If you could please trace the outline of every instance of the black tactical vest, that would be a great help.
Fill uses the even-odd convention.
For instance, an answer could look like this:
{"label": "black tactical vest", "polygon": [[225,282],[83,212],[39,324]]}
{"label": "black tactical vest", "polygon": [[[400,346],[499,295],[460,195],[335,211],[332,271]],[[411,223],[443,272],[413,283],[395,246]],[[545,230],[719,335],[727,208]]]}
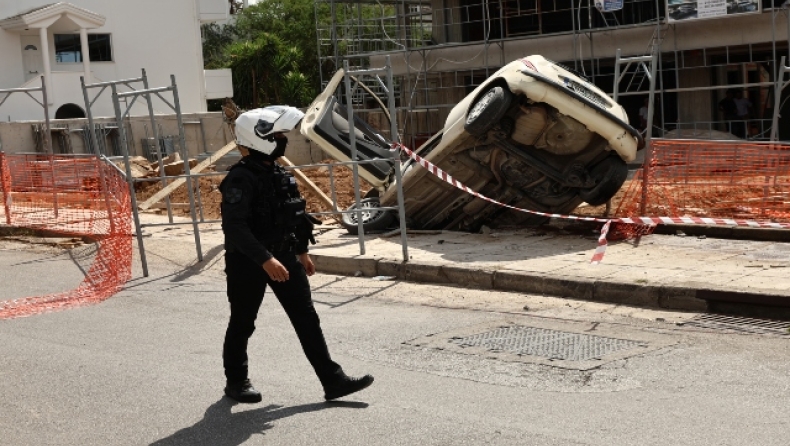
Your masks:
{"label": "black tactical vest", "polygon": [[[282,243],[290,239],[297,243],[295,234],[301,235],[304,231],[303,226],[309,221],[305,212],[306,205],[305,200],[301,198],[295,179],[291,174],[276,163],[268,165],[248,161],[238,163],[231,168],[246,168],[253,173],[256,179],[251,216],[248,224],[256,238],[266,245]],[[308,232],[312,237],[312,224]],[[307,239],[298,240],[306,244]]]}

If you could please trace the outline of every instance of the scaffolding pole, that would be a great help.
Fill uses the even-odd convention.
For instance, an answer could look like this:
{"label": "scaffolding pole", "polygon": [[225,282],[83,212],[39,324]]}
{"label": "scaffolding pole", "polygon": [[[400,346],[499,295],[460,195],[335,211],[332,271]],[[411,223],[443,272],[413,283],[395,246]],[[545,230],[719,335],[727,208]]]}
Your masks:
{"label": "scaffolding pole", "polygon": [[790,67],[785,66],[786,58],[787,57],[783,56],[781,58],[779,70],[774,89],[774,103],[771,132],[771,141],[774,142],[778,141],[779,137],[778,129],[780,114],[782,92],[787,85],[790,84],[790,81],[785,80],[787,72],[790,72]]}

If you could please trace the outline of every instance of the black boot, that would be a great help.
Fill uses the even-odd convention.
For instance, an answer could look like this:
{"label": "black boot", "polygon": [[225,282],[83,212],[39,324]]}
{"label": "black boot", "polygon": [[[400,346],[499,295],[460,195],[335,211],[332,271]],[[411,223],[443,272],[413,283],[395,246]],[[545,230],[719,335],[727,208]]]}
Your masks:
{"label": "black boot", "polygon": [[324,386],[326,400],[332,400],[340,398],[364,389],[371,385],[375,379],[370,375],[366,375],[362,377],[351,377],[344,375],[343,377],[338,379],[331,384]]}
{"label": "black boot", "polygon": [[229,397],[241,403],[257,403],[262,401],[261,393],[256,390],[252,385],[249,379],[237,382],[228,382],[224,390],[225,394]]}

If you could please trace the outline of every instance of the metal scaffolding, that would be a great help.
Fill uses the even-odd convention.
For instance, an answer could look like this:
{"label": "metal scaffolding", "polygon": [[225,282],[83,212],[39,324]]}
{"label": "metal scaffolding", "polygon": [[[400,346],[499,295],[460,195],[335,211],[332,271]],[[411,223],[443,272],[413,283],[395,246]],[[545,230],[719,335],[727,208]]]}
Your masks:
{"label": "metal scaffolding", "polygon": [[[383,55],[397,56],[403,59],[395,79],[399,127],[407,144],[417,145],[439,130],[452,107],[497,69],[508,63],[506,48],[531,39],[543,39],[548,47],[555,41],[572,47],[572,54],[557,61],[586,77],[605,91],[614,92],[616,57],[613,49],[603,47],[606,36],[614,32],[640,33],[644,38],[643,50],[630,50],[625,56],[641,56],[657,48],[655,119],[652,123],[655,136],[662,136],[671,131],[701,134],[717,131],[737,132],[739,137],[755,140],[769,140],[775,111],[772,97],[779,75],[779,58],[784,51],[790,56],[790,13],[780,0],[765,0],[758,20],[771,27],[771,39],[758,42],[690,48],[678,44],[678,24],[668,20],[665,0],[624,0],[623,9],[610,13],[596,8],[594,0],[552,1],[518,0],[450,0],[442,2],[418,0],[319,0],[315,3],[319,61],[324,76],[348,62],[352,69],[363,69]],[[730,122],[720,116],[717,105],[728,90],[741,91],[755,104],[749,120]],[[638,87],[621,93],[619,99],[635,123],[639,122],[637,113],[642,101],[649,94],[647,82]],[[740,19],[726,18],[731,24]]]}

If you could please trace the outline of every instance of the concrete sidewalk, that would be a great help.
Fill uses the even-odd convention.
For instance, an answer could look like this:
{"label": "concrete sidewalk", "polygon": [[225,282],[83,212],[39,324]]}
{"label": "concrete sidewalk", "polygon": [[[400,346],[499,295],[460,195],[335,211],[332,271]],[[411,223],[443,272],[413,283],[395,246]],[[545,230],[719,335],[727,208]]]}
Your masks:
{"label": "concrete sidewalk", "polygon": [[[790,231],[716,227],[659,226],[654,234],[636,240],[610,241],[603,261],[596,266],[590,263],[598,238],[595,224],[554,221],[542,227],[477,234],[451,231],[410,231],[408,237],[409,262],[404,262],[399,234],[368,234],[365,238],[365,254],[361,255],[358,238],[337,225],[316,226],[317,245],[310,247],[318,272],[338,275],[374,277],[380,280],[401,280],[517,292],[662,309],[729,313],[745,316],[790,319],[790,242],[784,241]],[[195,262],[194,238],[190,225],[145,227],[146,243],[179,240],[178,248],[169,253],[185,264]],[[223,237],[219,223],[200,224],[202,250],[214,261],[221,260]],[[141,220],[144,224],[167,222],[167,216],[142,213]],[[181,223],[189,220],[176,218]]]}
{"label": "concrete sidewalk", "polygon": [[697,235],[688,235],[678,228],[662,228],[664,232],[676,231],[675,235],[653,234],[638,240],[610,242],[602,263],[595,265],[590,264],[598,235],[592,226],[583,224],[559,226],[559,222],[545,227],[476,234],[445,231],[412,231],[408,237],[409,262],[404,263],[399,234],[374,234],[365,236],[365,254],[361,256],[358,238],[337,227],[324,227],[311,251],[319,272],[424,282],[444,283],[477,288],[513,291],[604,302],[678,310],[711,311],[774,318],[790,318],[790,243],[766,240],[765,232],[753,234],[764,241],[713,238],[701,234],[704,230],[697,228]]}

